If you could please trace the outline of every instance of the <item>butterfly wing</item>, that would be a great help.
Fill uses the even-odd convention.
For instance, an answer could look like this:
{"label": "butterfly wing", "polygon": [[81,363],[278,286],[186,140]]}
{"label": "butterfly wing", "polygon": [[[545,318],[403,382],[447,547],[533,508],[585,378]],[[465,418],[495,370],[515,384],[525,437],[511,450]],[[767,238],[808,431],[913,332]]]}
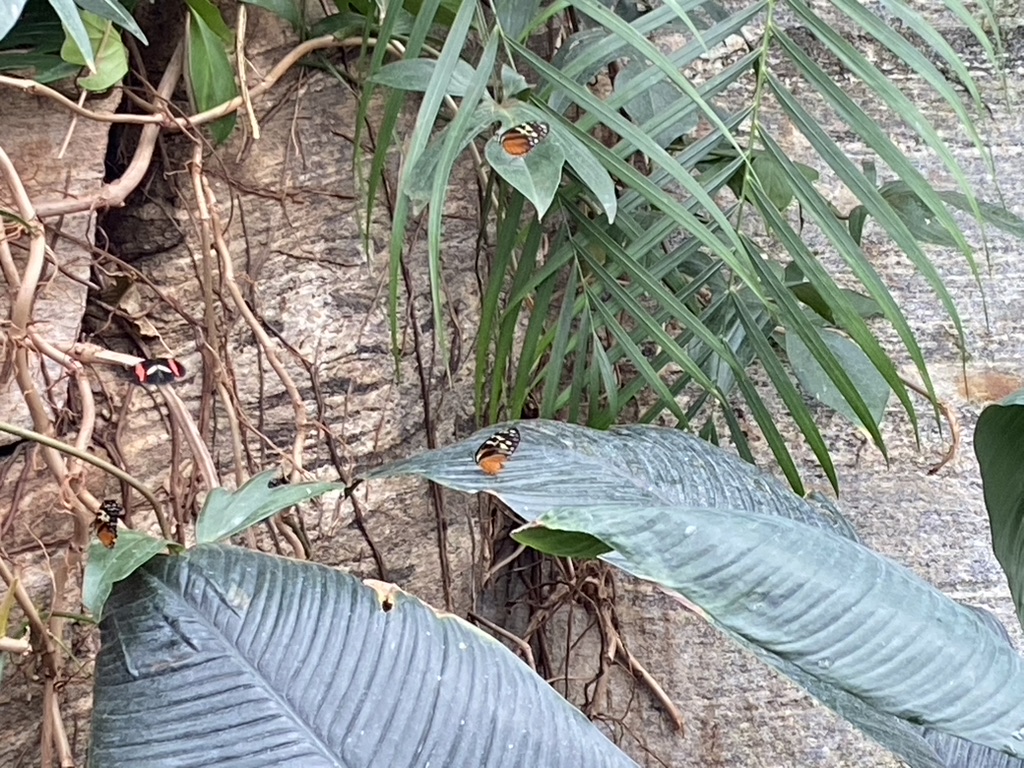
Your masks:
{"label": "butterfly wing", "polygon": [[500,135],[499,142],[506,153],[514,157],[524,157],[531,151],[548,135],[549,127],[546,123],[538,122],[528,122],[512,127]]}
{"label": "butterfly wing", "polygon": [[186,373],[184,366],[178,360],[167,358],[145,359],[134,367],[133,372],[137,383],[157,386],[169,384],[184,377]]}
{"label": "butterfly wing", "polygon": [[115,546],[117,539],[117,529],[119,520],[124,516],[123,507],[116,500],[108,499],[102,502],[96,513],[94,524],[97,537],[104,547],[111,549]]}
{"label": "butterfly wing", "polygon": [[517,428],[513,427],[498,432],[487,439],[476,451],[474,459],[483,472],[490,475],[498,474],[519,445],[521,437]]}

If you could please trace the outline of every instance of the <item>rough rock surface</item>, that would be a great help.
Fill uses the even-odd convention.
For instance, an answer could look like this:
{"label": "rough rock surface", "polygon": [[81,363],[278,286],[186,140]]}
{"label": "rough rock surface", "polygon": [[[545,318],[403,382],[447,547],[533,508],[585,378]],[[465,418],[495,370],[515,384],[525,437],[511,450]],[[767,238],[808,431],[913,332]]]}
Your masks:
{"label": "rough rock surface", "polygon": [[[343,84],[319,72],[290,77],[257,105],[263,137],[254,143],[239,134],[207,166],[226,217],[235,270],[251,307],[295,352],[277,347],[319,429],[306,440],[306,467],[333,478],[324,430],[334,434],[344,471],[426,448],[421,382],[414,348],[419,344],[438,442],[466,433],[472,424],[471,352],[477,330],[474,313],[477,304],[474,177],[465,167],[452,189],[445,232],[451,380],[435,348],[424,248],[414,247],[409,257],[411,295],[400,328],[401,355],[397,377],[387,316],[388,219],[384,209],[374,211],[366,248],[357,220],[358,178],[352,173],[357,100]],[[921,445],[916,445],[905,418],[894,412],[884,425],[891,456],[888,465],[841,417],[820,413],[842,482],[842,507],[869,545],[907,565],[954,597],[994,609],[1008,627],[1016,625],[1003,578],[991,553],[978,473],[969,441],[987,381],[1018,387],[1024,349],[1018,321],[1022,279],[1017,242],[991,231],[979,287],[960,254],[931,249],[936,264],[960,305],[972,358],[970,394],[964,391],[955,339],[930,290],[896,250],[869,234],[870,255],[908,315],[928,358],[938,391],[955,406],[965,439],[958,460],[933,477],[926,471],[945,450],[948,433],[940,434],[921,403]],[[609,717],[623,717],[624,728],[608,722],[608,729],[642,765],[760,768],[894,766],[899,762],[648,585],[619,578],[621,628],[632,652],[659,680],[687,718],[684,736],[673,731],[663,713],[619,670],[611,693]],[[125,305],[160,334],[153,349],[179,356],[194,373],[178,390],[196,416],[203,383],[199,346],[206,333],[197,276],[202,273],[185,175],[169,185],[157,178],[122,212],[103,221],[111,247],[174,299],[194,324],[154,302],[152,293],[136,283]],[[367,530],[387,563],[386,579],[441,607],[435,509],[421,484],[374,484],[361,495]],[[268,440],[247,439],[255,468],[271,467],[290,449],[293,420],[290,401],[234,309],[218,318],[228,331],[227,358],[241,409]],[[152,395],[130,387],[120,371],[96,370],[105,416],[121,422],[121,454],[129,468],[153,487],[167,482],[168,425]],[[59,527],[39,522],[55,490],[42,483],[11,518],[11,487],[25,464],[16,464],[0,487],[0,525],[11,524],[3,544],[24,568],[29,587],[41,604],[49,593],[45,564],[31,547],[33,532],[46,542],[59,543]],[[352,523],[351,506],[331,503],[311,509],[305,520],[316,560],[379,578],[370,547]],[[39,705],[27,668],[8,678],[0,695],[0,766],[37,764]],[[1002,173],[1002,198],[1017,214],[1024,213],[1024,191],[1014,177],[1024,131],[1020,110],[1006,106],[993,79],[984,80],[994,117],[983,120]],[[474,503],[450,494],[443,495],[454,608],[463,612],[468,604],[470,575],[481,537]],[[941,104],[926,105],[980,190],[991,190],[984,164]],[[70,734],[80,759],[87,744],[90,666],[84,666],[67,687],[65,712],[79,727]],[[44,142],[0,110],[6,152],[52,157],[59,140]],[[268,21],[250,27],[250,53],[263,67],[287,50],[287,34]],[[936,162],[891,118],[885,118],[895,140],[937,183],[945,178]],[[234,471],[224,412],[217,411],[215,457],[225,478]],[[94,323],[91,340],[123,350],[131,348],[123,325]],[[576,652],[572,678],[588,678],[596,651],[592,633]],[[71,648],[85,660],[94,649],[95,636],[75,629]],[[181,167],[187,159],[184,143],[171,140],[168,155]],[[1024,76],[1011,69],[1010,90],[1019,100]],[[316,366],[318,388],[298,356]],[[828,482],[809,471],[811,484],[824,491]],[[861,150],[850,140],[846,149],[858,160]],[[793,141],[794,157],[805,149]],[[854,96],[869,105],[869,93]]]}

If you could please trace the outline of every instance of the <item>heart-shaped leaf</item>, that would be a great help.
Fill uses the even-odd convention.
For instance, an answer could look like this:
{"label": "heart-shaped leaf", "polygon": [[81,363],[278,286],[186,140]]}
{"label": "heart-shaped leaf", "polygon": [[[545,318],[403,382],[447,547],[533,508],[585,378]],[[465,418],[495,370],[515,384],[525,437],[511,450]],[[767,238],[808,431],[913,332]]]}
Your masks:
{"label": "heart-shaped leaf", "polygon": [[526,197],[533,204],[537,211],[538,218],[542,218],[550,206],[560,183],[562,166],[565,161],[565,154],[560,143],[547,139],[542,140],[524,157],[516,157],[504,151],[495,135],[485,146],[485,155],[490,165],[502,178]]}

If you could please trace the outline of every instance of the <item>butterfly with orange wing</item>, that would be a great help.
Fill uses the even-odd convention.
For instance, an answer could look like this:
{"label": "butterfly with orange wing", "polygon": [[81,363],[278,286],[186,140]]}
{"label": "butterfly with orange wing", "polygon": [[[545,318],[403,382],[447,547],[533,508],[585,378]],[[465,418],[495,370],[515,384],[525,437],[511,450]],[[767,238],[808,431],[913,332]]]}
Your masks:
{"label": "butterfly with orange wing", "polygon": [[496,433],[487,439],[478,449],[475,454],[474,459],[482,471],[489,475],[496,475],[501,471],[520,443],[520,434],[518,428],[512,427]]}
{"label": "butterfly with orange wing", "polygon": [[107,549],[111,549],[115,546],[117,539],[117,529],[119,520],[124,516],[124,510],[120,503],[112,499],[106,499],[99,505],[93,525],[99,540]]}
{"label": "butterfly with orange wing", "polygon": [[503,150],[513,157],[522,158],[529,154],[549,133],[549,127],[546,123],[538,122],[526,122],[513,127],[503,132],[499,137],[499,142]]}

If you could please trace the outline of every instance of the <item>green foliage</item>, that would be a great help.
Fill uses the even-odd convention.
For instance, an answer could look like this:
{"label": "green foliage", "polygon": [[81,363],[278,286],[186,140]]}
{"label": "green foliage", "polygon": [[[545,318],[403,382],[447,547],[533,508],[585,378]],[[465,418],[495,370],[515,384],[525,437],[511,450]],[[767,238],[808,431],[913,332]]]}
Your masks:
{"label": "green foliage", "polygon": [[[90,753],[92,766],[144,766],[156,768],[209,764],[214,754],[237,766],[446,766],[450,768],[510,768],[525,765],[586,766],[590,768],[637,768],[587,718],[499,642],[453,615],[441,612],[390,585],[366,584],[339,570],[231,547],[202,545],[179,557],[157,557],[114,589],[102,627],[103,644],[96,662]],[[131,714],[146,711],[145,728]]]}
{"label": "green foliage", "polygon": [[[478,414],[489,422],[536,402],[542,414],[604,426],[637,414],[647,421],[667,412],[682,426],[725,421],[741,455],[750,456],[745,436],[729,415],[733,398],[742,397],[795,490],[802,484],[772,409],[751,375],[759,364],[831,480],[839,484],[804,393],[839,411],[865,430],[884,454],[880,421],[892,393],[917,427],[916,406],[878,338],[879,322],[892,326],[930,393],[926,363],[909,323],[861,245],[868,226],[891,239],[927,280],[959,333],[963,332],[953,299],[921,244],[934,243],[958,249],[976,273],[973,252],[950,210],[966,211],[982,222],[1024,237],[1024,222],[1001,207],[977,200],[952,154],[912,99],[805,4],[753,2],[729,11],[712,3],[682,0],[641,13],[591,0],[572,0],[576,29],[548,60],[523,42],[561,8],[543,9],[531,3],[496,5],[497,24],[464,5],[450,22],[433,2],[418,9],[415,35],[390,27],[396,38],[417,43],[402,63],[371,62],[369,83],[424,94],[406,152],[392,237],[393,276],[403,255],[411,217],[428,203],[428,253],[437,328],[441,329],[441,214],[457,154],[475,145],[489,168],[486,209],[497,223],[476,358]],[[944,164],[955,190],[934,189],[872,118],[775,21],[783,6],[877,99],[905,122]],[[857,2],[838,0],[834,8],[901,60],[950,107],[985,158],[989,158],[968,109],[929,58]],[[975,106],[981,103],[969,71],[932,26],[900,4],[886,4],[886,11],[916,31],[931,55],[959,74]],[[826,106],[875,156],[857,167],[811,115]],[[526,121],[546,123],[549,135],[524,157],[513,157],[496,142],[502,131]],[[860,286],[841,288],[802,238],[805,224],[816,229]],[[763,118],[768,105],[806,139],[814,157],[796,163]],[[702,75],[703,61],[755,23],[765,34]],[[393,130],[402,94],[393,92],[369,185],[398,139]],[[846,213],[825,193],[838,180],[860,201]],[[446,32],[440,55],[418,50],[434,21]],[[615,63],[612,93],[598,96],[587,84]],[[802,89],[781,85],[778,66],[797,72]],[[669,34],[684,41],[666,54],[657,37]],[[746,104],[720,99],[725,90],[747,92]],[[976,24],[967,24],[988,52],[993,50]],[[397,285],[392,285],[393,318],[397,318]],[[949,12],[969,16],[955,1]]]}
{"label": "green foliage", "polygon": [[98,543],[93,543],[89,549],[88,560],[82,587],[82,604],[98,619],[102,614],[103,608],[114,584],[128,577],[153,557],[176,545],[130,529],[121,529],[118,535],[116,547],[109,549]]}
{"label": "green foliage", "polygon": [[1024,627],[1024,459],[1024,389],[1007,398],[999,404],[987,406],[979,417],[974,436],[974,449],[978,460],[982,478],[985,502],[991,527],[994,551],[1007,577],[1019,619]]}
{"label": "green foliage", "polygon": [[[218,488],[212,489],[206,499],[196,526],[196,537],[199,544],[220,542],[294,505],[313,499],[333,490],[343,490],[343,485],[335,483],[270,484],[277,475],[276,469],[255,476],[234,492]],[[127,578],[156,555],[167,550],[181,551],[178,545],[129,529],[121,529],[114,548],[108,549],[99,544],[91,545],[83,583],[83,603],[96,617],[100,616],[114,583]]]}
{"label": "green foliage", "polygon": [[305,5],[295,0],[242,0],[247,3],[264,9],[284,19],[299,33],[305,32]]}
{"label": "green foliage", "polygon": [[[718,630],[799,685],[916,768],[946,768],[968,764],[993,768],[1019,764],[1004,757],[1024,753],[1018,733],[1024,717],[1024,661],[997,620],[985,611],[958,604],[908,570],[861,545],[854,531],[833,505],[799,497],[736,456],[677,430],[638,425],[599,431],[561,422],[532,420],[515,423],[522,437],[518,447],[498,476],[485,475],[473,461],[474,449],[493,432],[494,426],[459,442],[375,469],[364,477],[420,476],[461,491],[493,494],[526,522],[512,537],[544,552],[567,556],[594,556],[695,603]],[[1021,481],[1004,470],[1019,469],[1023,407],[1018,396],[1012,420],[1001,413],[998,434],[977,432],[975,444],[988,443],[988,455],[1015,457],[1003,462],[991,491],[1016,506],[1015,529],[1003,531],[1019,543]],[[972,760],[956,759],[969,751]]]}
{"label": "green foliage", "polygon": [[[94,58],[95,73],[78,79],[78,84],[86,90],[97,92],[102,92],[119,83],[128,70],[128,59],[127,50],[123,44],[112,22],[106,21],[92,13],[83,11],[80,16],[86,28]],[[72,38],[68,36],[61,51],[61,57],[67,62],[81,66],[88,65],[85,57]]]}
{"label": "green foliage", "polygon": [[287,508],[322,495],[332,490],[343,490],[343,485],[332,482],[270,485],[278,474],[278,470],[271,470],[255,476],[234,492],[218,488],[211,490],[205,502],[196,525],[197,544],[215,543],[233,536]]}
{"label": "green foliage", "polygon": [[73,76],[79,72],[81,66],[64,61],[59,54],[66,38],[59,18],[46,0],[30,0],[25,5],[20,21],[0,42],[0,72],[15,73],[31,76],[39,82],[47,83]]}
{"label": "green foliage", "polygon": [[[189,82],[192,96],[198,111],[204,111],[234,98],[238,92],[226,47],[233,39],[233,34],[224,22],[218,9],[208,0],[187,0],[190,14],[187,43]],[[233,113],[211,123],[210,128],[214,141],[218,143],[225,141],[233,130],[237,118]]]}
{"label": "green foliage", "polygon": [[[847,338],[832,331],[821,330],[819,336],[845,370],[867,405],[876,425],[882,421],[891,391],[888,385],[861,350]],[[859,419],[844,396],[835,387],[831,379],[817,361],[807,346],[795,335],[787,333],[785,341],[785,352],[804,391],[841,414],[856,426]]]}
{"label": "green foliage", "polygon": [[90,73],[78,81],[81,86],[89,91],[102,91],[117,83],[127,70],[126,57],[119,34],[113,27],[123,28],[146,45],[146,37],[128,11],[116,0],[17,0],[6,4],[0,20],[0,71],[29,73],[40,82],[49,82],[69,76],[83,66]]}

